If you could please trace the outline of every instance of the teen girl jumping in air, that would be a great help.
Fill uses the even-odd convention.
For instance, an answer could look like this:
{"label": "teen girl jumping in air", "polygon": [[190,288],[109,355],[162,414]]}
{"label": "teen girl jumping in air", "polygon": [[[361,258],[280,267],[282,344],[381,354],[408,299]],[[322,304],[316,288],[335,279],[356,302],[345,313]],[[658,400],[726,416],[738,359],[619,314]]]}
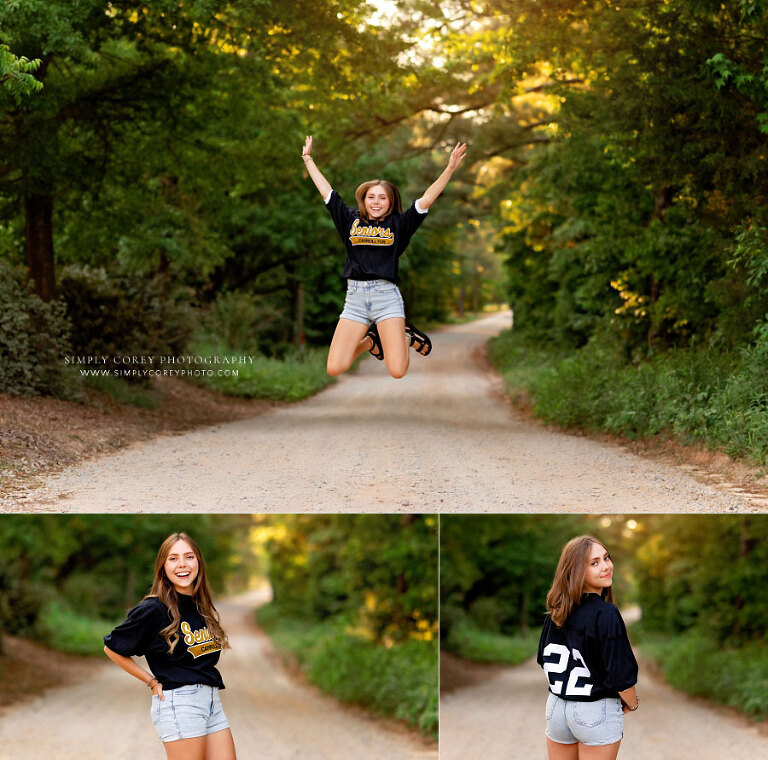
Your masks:
{"label": "teen girl jumping in air", "polygon": [[[168,760],[236,760],[234,742],[218,695],[224,685],[216,666],[221,650],[230,647],[212,600],[204,562],[198,545],[185,533],[174,533],[163,542],[156,559],[151,592],[129,612],[127,620],[104,637],[106,655],[125,671],[144,683],[152,693],[151,717],[159,738],[163,743]],[[131,657],[145,655],[151,672],[144,670]]]}
{"label": "teen girl jumping in air", "polygon": [[546,734],[549,760],[615,760],[623,734],[623,714],[638,709],[639,701],[635,692],[638,668],[628,638],[625,626],[617,608],[612,602],[612,582],[613,564],[609,553],[603,544],[590,535],[573,538],[563,549],[546,602],[548,612],[541,635],[537,659],[548,679],[549,693],[546,708]]}
{"label": "teen girl jumping in air", "polygon": [[405,320],[403,300],[398,287],[398,261],[431,206],[444,189],[466,154],[466,144],[456,143],[443,174],[403,213],[399,190],[389,182],[377,179],[363,183],[356,191],[357,208],[348,207],[317,167],[311,154],[313,139],[307,135],[302,154],[308,173],[324,200],[346,249],[346,262],[342,275],[347,281],[346,301],[333,337],[328,357],[327,370],[330,375],[338,375],[349,369],[355,359],[365,351],[384,361],[391,376],[400,379],[408,370],[410,345],[426,356],[432,347],[428,337]]}

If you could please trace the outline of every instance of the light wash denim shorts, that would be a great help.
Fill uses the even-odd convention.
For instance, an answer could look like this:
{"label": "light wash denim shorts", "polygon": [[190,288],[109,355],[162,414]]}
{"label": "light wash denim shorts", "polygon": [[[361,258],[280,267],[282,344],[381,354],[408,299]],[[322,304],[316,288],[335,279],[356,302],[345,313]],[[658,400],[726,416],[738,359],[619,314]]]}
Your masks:
{"label": "light wash denim shorts", "polygon": [[206,685],[196,684],[163,691],[165,698],[162,702],[156,694],[152,696],[151,718],[161,742],[170,742],[185,739],[205,736],[227,728],[229,724],[223,711],[218,688]]}
{"label": "light wash denim shorts", "polygon": [[402,296],[396,284],[386,280],[379,279],[368,281],[348,280],[346,298],[344,308],[339,317],[367,325],[380,322],[386,319],[397,317],[405,318],[404,305]]}
{"label": "light wash denim shorts", "polygon": [[549,692],[546,708],[546,736],[556,743],[571,744],[579,742],[588,746],[599,746],[613,744],[623,738],[623,715],[621,701],[617,698],[605,698],[592,702],[565,700]]}

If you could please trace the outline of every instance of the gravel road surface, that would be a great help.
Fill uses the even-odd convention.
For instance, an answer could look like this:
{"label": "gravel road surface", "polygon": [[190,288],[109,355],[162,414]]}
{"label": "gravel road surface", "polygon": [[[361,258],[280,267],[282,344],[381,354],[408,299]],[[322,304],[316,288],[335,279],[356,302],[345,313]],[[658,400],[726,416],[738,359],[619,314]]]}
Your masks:
{"label": "gravel road surface", "polygon": [[[545,678],[534,659],[518,667],[501,668],[491,676],[481,675],[481,682],[442,695],[440,760],[466,760],[471,757],[486,760],[546,760],[544,707],[546,699]],[[625,715],[624,734],[618,760],[722,760],[726,758],[751,758],[768,757],[768,736],[749,721],[727,710],[714,707],[701,700],[694,700],[643,672],[642,667],[638,689],[642,704],[636,713]]]}
{"label": "gravel road surface", "polygon": [[410,373],[404,380],[392,380],[380,362],[366,357],[358,373],[342,378],[337,385],[309,400],[245,420],[215,426],[181,436],[160,438],[72,468],[47,479],[41,487],[15,496],[6,508],[28,511],[111,511],[284,512],[341,511],[610,512],[712,512],[763,511],[768,499],[726,485],[712,486],[679,467],[636,456],[622,447],[550,430],[518,414],[498,397],[499,380],[473,359],[486,340],[511,322],[508,311],[435,333],[433,354],[425,359],[413,353]]}
{"label": "gravel road surface", "polygon": [[[399,725],[377,719],[357,709],[347,707],[286,675],[268,639],[256,630],[251,620],[253,608],[266,596],[262,593],[218,605],[233,647],[219,661],[226,688],[221,697],[234,736],[239,760],[437,760],[437,748]],[[92,677],[72,686],[56,688],[33,700],[0,713],[0,760],[137,760],[163,760],[165,753],[153,729],[149,714],[150,701],[147,689],[107,661]]]}

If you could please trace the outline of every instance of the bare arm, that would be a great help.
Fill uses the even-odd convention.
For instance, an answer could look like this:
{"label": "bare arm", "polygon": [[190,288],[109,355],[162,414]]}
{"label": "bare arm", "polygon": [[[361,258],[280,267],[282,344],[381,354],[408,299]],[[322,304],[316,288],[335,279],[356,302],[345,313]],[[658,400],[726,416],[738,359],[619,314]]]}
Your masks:
{"label": "bare arm", "polygon": [[436,181],[427,189],[418,202],[419,207],[422,211],[426,211],[434,202],[446,187],[454,172],[458,167],[466,154],[467,145],[459,142],[454,148],[449,159],[448,165]]}
{"label": "bare arm", "polygon": [[311,155],[313,139],[311,135],[306,137],[305,143],[302,152],[302,157],[308,172],[315,185],[325,201],[332,188],[330,184],[316,165]]}
{"label": "bare arm", "polygon": [[140,680],[146,685],[156,681],[151,690],[153,694],[157,695],[160,699],[164,701],[162,685],[153,675],[138,665],[132,658],[121,655],[113,651],[109,647],[105,646],[104,651],[108,658],[130,675]]}
{"label": "bare arm", "polygon": [[636,693],[635,685],[626,690],[618,693],[622,703],[622,710],[624,713],[632,711],[640,704]]}

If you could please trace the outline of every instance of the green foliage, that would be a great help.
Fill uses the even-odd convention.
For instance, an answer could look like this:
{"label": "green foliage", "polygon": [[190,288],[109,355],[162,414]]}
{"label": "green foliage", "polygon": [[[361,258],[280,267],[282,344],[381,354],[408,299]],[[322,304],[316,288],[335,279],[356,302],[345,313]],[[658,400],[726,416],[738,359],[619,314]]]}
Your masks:
{"label": "green foliage", "polygon": [[94,374],[83,378],[83,383],[87,386],[96,389],[121,404],[137,407],[151,409],[156,407],[158,402],[158,394],[151,388],[146,388],[139,385],[111,375]]}
{"label": "green foliage", "polygon": [[[767,125],[766,47],[768,16],[764,3],[671,2],[622,5],[565,2],[533,7],[527,0],[465,4],[456,15],[453,1],[398,0],[390,26],[370,23],[371,6],[358,0],[285,3],[267,0],[246,8],[216,0],[180,4],[167,0],[111,5],[36,1],[3,5],[0,24],[11,50],[42,61],[35,74],[46,88],[19,108],[8,95],[0,103],[0,214],[3,256],[18,262],[25,247],[24,199],[55,198],[52,226],[56,263],[104,268],[115,283],[162,282],[151,309],[161,321],[134,319],[148,305],[129,292],[117,332],[139,331],[135,343],[181,345],[187,327],[178,298],[205,312],[202,341],[281,358],[291,346],[328,342],[343,298],[338,276],[344,259],[335,231],[296,155],[304,133],[315,134],[317,163],[349,202],[361,179],[383,175],[400,185],[405,199],[417,198],[442,170],[449,146],[459,138],[471,143],[469,158],[434,207],[401,262],[407,311],[417,320],[436,320],[509,297],[520,329],[565,351],[599,342],[617,368],[665,350],[723,345],[730,351],[749,344],[768,310],[764,199],[768,193],[764,136]],[[616,428],[636,423],[617,418]]]}
{"label": "green foliage", "polygon": [[592,529],[591,520],[570,516],[497,515],[442,515],[441,520],[441,604],[440,633],[442,641],[459,653],[472,651],[480,659],[483,651],[502,653],[507,651],[504,637],[517,635],[519,631],[539,630],[546,610],[545,600],[562,546],[572,537]]}
{"label": "green foliage", "polygon": [[264,299],[255,297],[243,291],[229,291],[219,293],[215,301],[205,313],[201,328],[202,339],[196,342],[210,343],[227,346],[234,352],[257,352],[269,356],[275,354],[274,335],[285,332],[283,322],[285,317],[280,311]]}
{"label": "green foliage", "polygon": [[[78,267],[69,267],[63,271],[59,286],[60,297],[65,303],[68,316],[72,324],[72,351],[76,356],[103,357],[105,361],[99,364],[100,369],[111,370],[133,369],[120,360],[129,357],[174,355],[182,350],[191,333],[193,323],[188,307],[182,301],[183,292],[169,293],[169,283],[163,278],[158,277],[146,282],[108,277],[105,271]],[[144,378],[127,376],[126,380],[146,382]]]}
{"label": "green foliage", "polygon": [[[473,5],[474,37],[444,23],[434,35],[451,50],[454,68],[472,69],[476,102],[482,102],[483,134],[476,139],[493,159],[484,163],[481,189],[475,195],[478,216],[493,219],[508,274],[509,297],[519,328],[565,347],[580,347],[596,337],[609,335],[628,361],[660,349],[712,343],[742,345],[768,308],[765,288],[758,283],[761,257],[751,275],[732,253],[735,247],[751,257],[740,232],[766,226],[759,201],[766,191],[764,139],[767,100],[765,42],[768,37],[768,20],[763,3],[728,4],[680,1],[616,6],[564,2],[533,10],[523,1]],[[515,29],[513,39],[504,38],[503,29]]]}
{"label": "green foliage", "polygon": [[64,357],[70,350],[71,323],[66,315],[64,304],[59,301],[45,303],[35,296],[19,271],[0,261],[0,303],[4,304],[0,318],[0,391],[12,394],[55,394],[63,396],[74,396],[77,391],[77,378],[65,370]]}
{"label": "green foliage", "polygon": [[515,665],[523,663],[536,654],[540,630],[530,630],[510,635],[489,632],[478,627],[468,620],[451,625],[450,632],[442,644],[443,648],[463,658],[477,662]]}
{"label": "green foliage", "polygon": [[30,60],[24,57],[16,57],[5,44],[0,44],[0,82],[5,90],[10,93],[16,104],[20,104],[23,97],[42,90],[43,84],[33,76],[33,72],[37,71],[41,63],[40,59]]}
{"label": "green foliage", "polygon": [[628,364],[616,347],[597,340],[563,358],[563,350],[531,345],[526,337],[508,333],[492,342],[491,357],[515,394],[523,387],[532,397],[534,413],[544,420],[564,427],[603,431],[632,438],[671,434],[686,442],[700,441],[708,446],[762,464],[768,463],[768,390],[765,379],[768,368],[768,330],[759,330],[754,344],[737,352],[714,348],[693,348],[660,353],[645,361]]}
{"label": "green foliage", "polygon": [[436,738],[438,725],[438,655],[436,642],[411,640],[384,646],[350,632],[337,622],[311,623],[285,615],[278,605],[272,604],[259,610],[256,618],[271,636],[276,646],[296,658],[312,682],[324,691],[346,702],[358,704],[385,716],[401,720]]}
{"label": "green foliage", "polygon": [[746,714],[763,720],[768,718],[768,654],[764,642],[748,644],[740,647],[723,647],[700,631],[670,636],[644,633],[636,637],[642,653],[654,659],[660,666],[666,680],[673,686],[692,695],[705,698],[717,703],[726,705]]}
{"label": "green foliage", "polygon": [[80,655],[103,655],[103,638],[106,632],[121,622],[121,618],[115,618],[111,621],[80,614],[56,601],[52,601],[43,610],[38,624],[39,638],[51,647],[63,652]]}
{"label": "green foliage", "polygon": [[390,643],[415,637],[429,639],[434,636],[437,622],[437,522],[434,517],[413,515],[359,515],[293,516],[285,515],[269,519],[274,528],[268,547],[271,580],[275,601],[286,614],[320,621],[340,616],[355,621],[355,627],[366,632],[374,642]]}
{"label": "green foliage", "polygon": [[[92,631],[95,620],[113,620],[120,617],[149,591],[156,553],[161,542],[173,531],[187,531],[201,546],[212,582],[216,588],[221,588],[229,574],[238,568],[231,551],[238,543],[238,535],[251,519],[247,516],[159,516],[129,514],[68,516],[58,515],[6,515],[0,522],[0,553],[3,557],[0,581],[0,630],[47,638],[54,646],[57,621],[61,621],[73,646]],[[103,622],[100,637],[106,632]]]}
{"label": "green foliage", "polygon": [[[121,334],[136,345],[180,342],[172,314],[165,313],[160,327],[138,315],[149,307],[132,289],[139,282],[164,281],[150,310],[176,309],[174,282],[189,290],[184,299],[201,304],[215,303],[212,338],[272,356],[283,354],[287,345],[327,343],[344,298],[338,277],[344,254],[319,197],[302,172],[296,148],[308,131],[317,135],[318,155],[330,177],[349,193],[372,169],[404,175],[410,157],[393,145],[372,164],[370,130],[401,110],[408,64],[394,62],[409,43],[394,32],[384,35],[366,20],[371,10],[362,0],[285,3],[269,0],[240,8],[217,0],[180,4],[166,0],[124,3],[106,8],[89,0],[74,8],[63,2],[7,3],[0,12],[4,37],[19,51],[40,57],[39,75],[46,88],[22,110],[0,101],[5,117],[0,128],[0,221],[5,222],[14,261],[25,248],[29,263],[47,255],[51,264],[78,264],[106,271],[108,281],[130,286],[109,294],[86,282],[82,300],[93,299],[94,315],[81,302],[76,315],[113,345]],[[41,195],[55,200],[50,226],[55,254],[24,239],[24,202]],[[240,323],[235,316],[249,297],[259,302],[259,315],[246,311]],[[425,250],[421,258],[439,272],[448,253],[436,257]],[[416,194],[435,178],[419,179]]]}
{"label": "green foliage", "polygon": [[768,521],[759,516],[727,516],[665,517],[649,518],[644,541],[638,546],[635,564],[639,602],[643,609],[643,624],[649,630],[672,634],[689,631],[700,633],[721,646],[741,646],[751,641],[764,641],[768,623],[768,606],[757,591],[768,579]]}
{"label": "green foliage", "polygon": [[[209,366],[221,368],[226,374],[218,375],[216,368],[211,376],[205,375],[197,378],[200,383],[217,391],[236,397],[297,401],[316,393],[336,381],[326,373],[327,349],[309,349],[302,353],[293,352],[280,359],[246,354],[244,361],[229,365],[213,364]],[[213,362],[220,361],[225,357],[239,356],[224,345],[214,346],[197,344],[192,346],[191,351],[193,355],[209,358]]]}

